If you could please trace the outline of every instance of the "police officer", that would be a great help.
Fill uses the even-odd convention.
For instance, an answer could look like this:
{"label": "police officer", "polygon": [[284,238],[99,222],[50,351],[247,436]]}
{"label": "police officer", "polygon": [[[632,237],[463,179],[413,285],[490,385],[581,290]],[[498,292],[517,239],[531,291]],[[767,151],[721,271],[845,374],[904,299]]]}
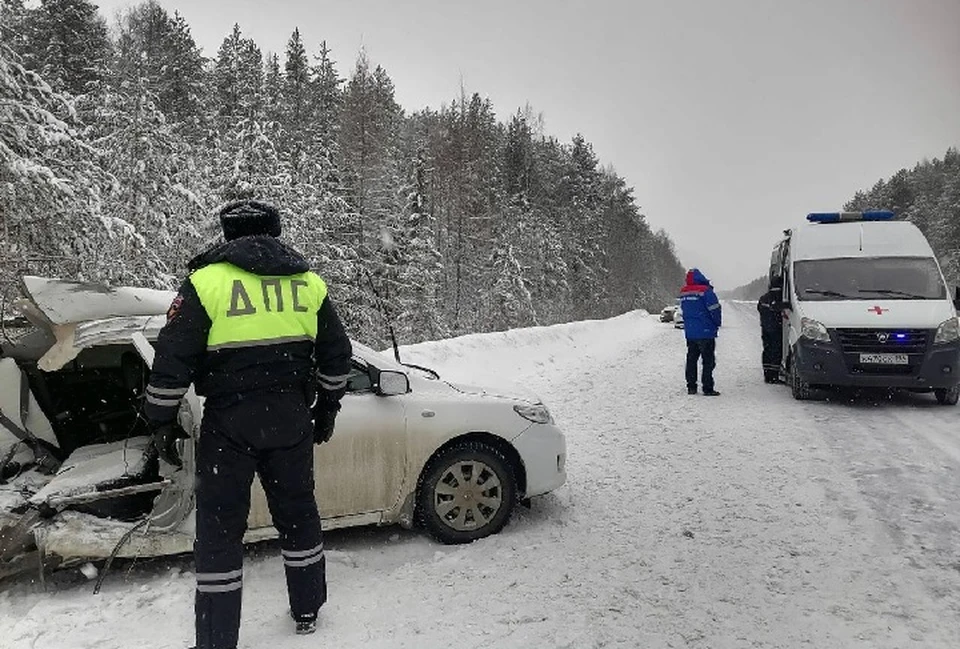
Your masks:
{"label": "police officer", "polygon": [[782,330],[783,324],[781,304],[782,300],[782,291],[778,289],[771,289],[759,299],[757,307],[760,317],[761,334],[763,351],[762,356],[762,364],[765,383],[778,383],[780,374],[782,351]]}
{"label": "police officer", "polygon": [[291,613],[298,634],[315,632],[318,611],[326,600],[325,562],[319,514],[314,494],[314,444],[330,439],[350,368],[351,346],[321,278],[310,272],[304,257],[278,240],[281,231],[280,216],[275,207],[250,199],[227,204],[219,213],[225,241],[199,255],[190,264],[190,273],[170,308],[156,344],[156,356],[146,395],[145,413],[153,431],[153,443],[163,461],[182,467],[175,440],[184,435],[175,423],[179,403],[192,382],[205,400],[201,433],[196,443],[196,595],[195,604],[197,649],[236,649],[240,624],[243,548],[253,475],[259,474],[281,545]]}

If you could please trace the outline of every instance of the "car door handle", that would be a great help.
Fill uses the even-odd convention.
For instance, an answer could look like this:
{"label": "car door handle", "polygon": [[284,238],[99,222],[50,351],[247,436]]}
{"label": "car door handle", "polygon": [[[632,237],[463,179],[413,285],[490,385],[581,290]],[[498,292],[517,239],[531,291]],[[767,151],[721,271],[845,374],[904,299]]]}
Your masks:
{"label": "car door handle", "polygon": [[435,411],[429,410],[423,410],[421,414],[422,414],[422,417],[426,418],[430,418],[435,417],[436,414]]}

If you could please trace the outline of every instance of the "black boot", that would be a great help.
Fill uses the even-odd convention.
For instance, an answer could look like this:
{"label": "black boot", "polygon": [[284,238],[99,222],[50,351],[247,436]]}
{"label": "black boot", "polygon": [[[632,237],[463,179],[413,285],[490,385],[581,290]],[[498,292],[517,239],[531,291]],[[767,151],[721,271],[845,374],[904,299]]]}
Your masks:
{"label": "black boot", "polygon": [[294,619],[296,626],[295,630],[297,635],[309,635],[315,633],[317,626],[317,615],[294,616],[292,612],[290,617]]}
{"label": "black boot", "polygon": [[311,619],[302,619],[296,621],[296,635],[306,635],[313,634],[317,628],[317,621],[315,617]]}

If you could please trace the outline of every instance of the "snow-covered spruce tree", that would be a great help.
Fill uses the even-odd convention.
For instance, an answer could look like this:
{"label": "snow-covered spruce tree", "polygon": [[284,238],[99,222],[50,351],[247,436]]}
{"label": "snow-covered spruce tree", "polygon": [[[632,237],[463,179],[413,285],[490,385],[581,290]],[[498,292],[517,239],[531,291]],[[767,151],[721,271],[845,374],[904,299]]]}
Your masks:
{"label": "snow-covered spruce tree", "polygon": [[105,78],[111,48],[105,22],[98,14],[96,6],[87,0],[41,0],[38,6],[27,11],[20,27],[23,43],[21,52],[24,66],[42,75],[55,92],[63,92],[78,96],[99,88]]}
{"label": "snow-covered spruce tree", "polygon": [[280,146],[294,183],[309,182],[312,178],[307,168],[311,166],[307,158],[312,152],[314,124],[312,109],[309,60],[298,29],[292,34],[287,44],[281,93],[281,112],[282,138]]}
{"label": "snow-covered spruce tree", "polygon": [[[135,234],[136,245],[119,251],[118,258],[123,261],[122,280],[162,287],[172,287],[203,238],[197,226],[205,209],[200,195],[204,185],[198,159],[200,114],[198,51],[183,20],[178,16],[171,17],[155,3],[143,4],[127,12],[120,19],[113,72],[99,94],[84,99],[83,116],[88,123],[87,134],[102,152],[102,163],[116,181],[103,199],[103,214],[113,223],[125,223],[126,231]],[[172,74],[170,67],[179,66]]]}
{"label": "snow-covered spruce tree", "polygon": [[603,243],[601,180],[596,157],[591,147],[581,135],[576,135],[570,147],[569,163],[560,187],[561,195],[564,201],[565,241],[568,247],[566,257],[571,290],[576,297],[572,302],[571,318],[578,320],[599,316],[606,297],[606,273]]}
{"label": "snow-covered spruce tree", "polygon": [[121,16],[116,46],[117,54],[112,65],[116,84],[142,84],[153,97],[155,106],[176,129],[194,138],[199,138],[203,115],[202,106],[205,77],[203,59],[186,22],[179,14],[170,15],[154,0],[150,0],[134,7]]}
{"label": "snow-covered spruce tree", "polygon": [[231,33],[222,42],[213,72],[214,97],[210,104],[216,116],[214,120],[217,126],[211,149],[209,203],[215,205],[232,199],[256,196],[283,206],[286,191],[290,184],[289,174],[283,164],[279,147],[280,125],[266,119],[263,110],[264,71],[262,54],[255,42],[242,36],[239,26],[235,25]]}
{"label": "snow-covered spruce tree", "polygon": [[332,242],[330,237],[334,224],[324,223],[321,214],[329,205],[327,198],[322,195],[323,189],[322,167],[325,157],[319,149],[317,132],[318,128],[314,113],[313,87],[309,62],[299,31],[295,30],[288,41],[280,87],[279,135],[278,148],[283,166],[291,182],[285,194],[285,209],[289,212],[287,227],[292,239],[314,267],[329,266]]}
{"label": "snow-covered spruce tree", "polygon": [[524,278],[524,271],[516,253],[512,238],[506,235],[501,238],[493,252],[490,262],[491,271],[494,278],[493,282],[484,292],[482,308],[489,311],[487,330],[494,331],[530,326],[536,324],[536,315],[531,295]]}
{"label": "snow-covered spruce tree", "polygon": [[539,324],[551,324],[565,321],[569,318],[571,294],[569,285],[567,264],[564,255],[562,204],[559,200],[559,189],[565,170],[566,152],[556,139],[533,135],[533,130],[526,126],[528,117],[523,116],[524,129],[513,132],[513,137],[521,136],[520,142],[510,145],[524,151],[525,168],[523,194],[512,198],[509,202],[522,208],[522,218],[527,235],[522,241],[521,255],[527,286],[531,293]]}
{"label": "snow-covered spruce tree", "polygon": [[0,258],[0,280],[6,286],[25,272],[98,279],[97,252],[109,250],[110,240],[100,218],[101,190],[109,180],[97,165],[97,152],[79,137],[74,110],[69,98],[55,92],[39,75],[24,68],[14,53],[0,42]]}
{"label": "snow-covered spruce tree", "polygon": [[398,335],[406,343],[440,339],[446,335],[447,330],[444,324],[439,292],[440,286],[439,278],[442,267],[442,258],[435,244],[435,220],[425,204],[425,157],[421,148],[413,161],[411,177],[404,189],[407,199],[407,204],[397,237],[396,246],[397,286],[396,293]]}
{"label": "snow-covered spruce tree", "polygon": [[196,227],[205,208],[188,185],[192,180],[189,146],[159,109],[145,79],[138,83],[126,80],[117,88],[104,93],[98,115],[95,145],[103,152],[102,163],[117,182],[104,197],[103,214],[113,222],[125,222],[140,239],[137,245],[121,250],[119,258],[123,260],[123,280],[164,288],[172,288],[185,267],[186,260],[200,245],[203,237]]}
{"label": "snow-covered spruce tree", "polygon": [[282,117],[281,99],[283,79],[278,55],[273,53],[266,56],[263,92],[264,104],[264,119],[270,123],[280,124]]}
{"label": "snow-covered spruce tree", "polygon": [[348,305],[354,319],[353,326],[364,331],[383,331],[377,301],[370,298],[367,275],[371,276],[387,309],[392,313],[396,312],[394,284],[397,274],[391,260],[391,239],[397,231],[397,222],[403,210],[398,160],[398,140],[402,114],[395,100],[392,81],[380,66],[372,70],[365,53],[361,52],[354,71],[345,89],[340,134],[341,167],[347,199],[351,204],[354,222],[342,243],[353,247],[358,265],[353,270],[355,293],[360,303]]}
{"label": "snow-covered spruce tree", "polygon": [[[356,246],[354,231],[357,220],[356,208],[347,200],[348,190],[345,186],[339,137],[343,106],[343,80],[339,75],[326,42],[322,42],[309,72],[309,125],[304,179],[312,188],[313,196],[309,218],[311,231],[315,233],[309,242],[313,247],[322,246],[320,251],[310,250],[312,262],[328,281],[331,291],[342,306],[344,320],[349,323],[363,321],[364,317],[361,313],[365,295],[369,295],[369,288],[362,280],[358,282],[358,270],[364,267]],[[367,335],[359,330],[350,329],[356,335]]]}

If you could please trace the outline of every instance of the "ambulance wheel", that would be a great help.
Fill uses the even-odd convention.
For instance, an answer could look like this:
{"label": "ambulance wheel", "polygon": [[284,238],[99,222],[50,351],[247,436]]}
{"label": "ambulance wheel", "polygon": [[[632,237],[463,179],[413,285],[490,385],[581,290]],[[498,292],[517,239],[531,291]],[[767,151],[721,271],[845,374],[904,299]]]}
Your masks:
{"label": "ambulance wheel", "polygon": [[793,398],[798,401],[809,400],[812,396],[812,390],[810,384],[802,379],[796,369],[796,365],[792,357],[789,362],[788,373],[788,379]]}
{"label": "ambulance wheel", "polygon": [[956,386],[948,389],[938,389],[934,391],[935,396],[939,404],[944,405],[956,405],[960,399],[960,386]]}
{"label": "ambulance wheel", "polygon": [[510,463],[499,450],[481,442],[467,442],[447,449],[431,460],[423,473],[418,492],[418,511],[420,522],[435,539],[446,544],[468,543],[499,532],[508,522],[517,498],[516,482]]}

